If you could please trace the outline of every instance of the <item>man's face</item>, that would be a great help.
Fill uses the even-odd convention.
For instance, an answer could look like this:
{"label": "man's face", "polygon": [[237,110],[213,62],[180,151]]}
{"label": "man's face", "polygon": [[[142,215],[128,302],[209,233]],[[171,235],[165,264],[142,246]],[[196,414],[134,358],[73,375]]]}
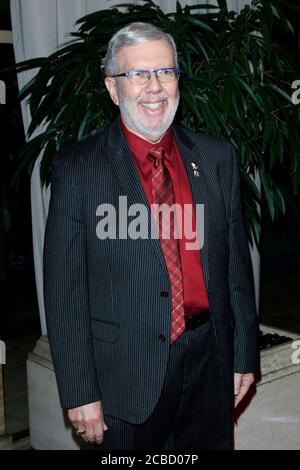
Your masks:
{"label": "man's face", "polygon": [[[173,121],[178,106],[179,98],[178,84],[177,80],[162,83],[156,78],[155,74],[151,74],[151,79],[144,85],[136,84],[126,77],[112,78],[105,78],[105,84],[114,103],[119,106],[122,118],[127,128],[137,135],[151,142],[157,142],[162,137]],[[119,52],[117,56],[120,73],[135,70],[141,70],[156,69],[175,66],[172,50],[167,41],[163,40],[158,40],[123,48]]]}

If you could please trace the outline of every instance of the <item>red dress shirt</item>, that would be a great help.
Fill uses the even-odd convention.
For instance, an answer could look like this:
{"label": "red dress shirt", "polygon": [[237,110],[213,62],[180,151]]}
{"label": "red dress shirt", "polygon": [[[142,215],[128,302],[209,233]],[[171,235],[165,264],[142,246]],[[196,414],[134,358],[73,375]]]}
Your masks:
{"label": "red dress shirt", "polygon": [[[186,238],[185,230],[182,228],[182,236],[179,240],[181,263],[182,267],[184,294],[184,303],[185,315],[192,315],[209,308],[208,299],[203,274],[200,253],[200,249],[186,250],[186,243],[193,243],[193,238]],[[192,209],[192,218],[191,227],[194,233],[196,229],[196,223],[191,190],[183,160],[177,145],[172,128],[170,128],[158,144],[166,150],[165,158],[165,162],[171,176],[174,190],[176,204],[180,205],[182,209],[182,213],[184,216],[183,204],[189,204]],[[150,149],[153,148],[154,144],[145,140],[128,130],[120,118],[121,127],[133,156],[149,205],[153,204],[152,189],[152,162],[147,156]]]}

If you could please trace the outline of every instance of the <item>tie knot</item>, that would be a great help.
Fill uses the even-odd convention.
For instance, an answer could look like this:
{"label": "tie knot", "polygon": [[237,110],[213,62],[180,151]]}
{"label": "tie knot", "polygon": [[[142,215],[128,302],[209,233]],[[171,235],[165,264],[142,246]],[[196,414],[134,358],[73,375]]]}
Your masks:
{"label": "tie knot", "polygon": [[160,165],[159,164],[163,162],[164,157],[165,153],[165,149],[162,147],[155,147],[151,149],[150,149],[148,153],[149,157],[154,161],[154,165],[156,168]]}

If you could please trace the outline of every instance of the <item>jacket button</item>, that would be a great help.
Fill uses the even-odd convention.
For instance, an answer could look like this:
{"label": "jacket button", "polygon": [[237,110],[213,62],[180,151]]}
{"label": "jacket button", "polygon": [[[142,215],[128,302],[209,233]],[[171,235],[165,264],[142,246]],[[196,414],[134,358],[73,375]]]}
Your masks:
{"label": "jacket button", "polygon": [[160,294],[161,297],[163,297],[167,298],[169,295],[169,293],[165,291],[162,291]]}
{"label": "jacket button", "polygon": [[166,337],[162,334],[161,335],[160,333],[159,338],[161,342],[166,342]]}

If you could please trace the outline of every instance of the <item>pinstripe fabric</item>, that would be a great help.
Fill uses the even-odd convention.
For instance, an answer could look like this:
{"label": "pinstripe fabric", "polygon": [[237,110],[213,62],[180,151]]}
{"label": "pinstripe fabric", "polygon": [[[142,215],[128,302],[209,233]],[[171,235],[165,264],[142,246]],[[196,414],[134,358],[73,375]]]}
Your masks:
{"label": "pinstripe fabric", "polygon": [[224,399],[220,376],[217,365],[216,342],[209,322],[196,330],[184,332],[171,346],[164,386],[159,401],[150,417],[143,424],[135,425],[122,421],[105,414],[105,420],[109,430],[105,432],[104,441],[100,446],[96,445],[96,449],[101,450],[149,449],[154,450],[187,450],[232,449],[232,434],[231,404]]}
{"label": "pinstripe fabric", "polygon": [[[219,348],[222,368],[226,365],[225,360],[230,343],[223,331],[224,322],[230,323],[231,328],[235,331],[234,352],[234,370],[241,373],[255,371],[257,366],[257,319],[254,295],[254,288],[250,258],[243,211],[238,166],[233,147],[228,143],[184,129],[177,128],[176,132],[178,145],[184,157],[191,184],[194,202],[203,202],[205,207],[205,237],[204,246],[201,254],[205,280],[209,291],[209,303],[213,316]],[[191,162],[198,162],[199,179],[194,177]],[[225,359],[221,360],[224,354],[226,348]]]}
{"label": "pinstripe fabric", "polygon": [[[150,209],[131,154],[119,128],[120,124],[116,121],[103,131],[63,151],[54,158],[52,169],[52,191],[44,245],[44,291],[47,326],[62,408],[69,408],[100,399],[107,414],[135,424],[144,422],[150,415],[159,399],[163,385],[169,356],[171,325],[171,287],[159,239],[99,239],[96,235],[96,226],[99,221],[96,212],[99,204],[109,203],[116,207],[117,229],[124,230],[123,210],[118,210],[119,196],[128,196],[128,206],[142,202],[148,209],[148,223],[151,218]],[[248,249],[243,223],[237,167],[230,145],[177,127],[175,135],[186,165],[195,203],[205,204],[205,241],[201,256],[218,351],[218,359],[224,390],[232,401],[232,373],[234,356],[236,370],[240,372],[254,371],[256,363],[256,319]],[[194,177],[190,162],[199,162],[199,178]],[[160,296],[161,292],[168,292],[169,296]]]}

